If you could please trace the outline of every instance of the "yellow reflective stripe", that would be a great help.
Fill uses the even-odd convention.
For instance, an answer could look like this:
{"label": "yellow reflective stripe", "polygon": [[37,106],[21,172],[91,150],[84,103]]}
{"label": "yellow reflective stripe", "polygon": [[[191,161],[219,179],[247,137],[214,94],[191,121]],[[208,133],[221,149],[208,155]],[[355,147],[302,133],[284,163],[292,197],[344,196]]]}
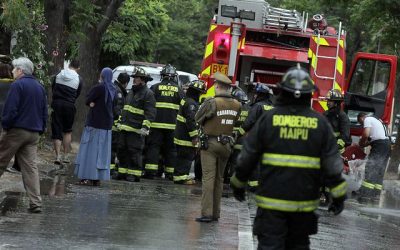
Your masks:
{"label": "yellow reflective stripe", "polygon": [[338,139],[337,142],[338,146],[342,148],[345,146],[345,142],[341,139]]}
{"label": "yellow reflective stripe", "polygon": [[321,106],[324,110],[328,110],[327,101],[319,101],[319,102]]}
{"label": "yellow reflective stripe", "polygon": [[189,131],[189,136],[192,137],[197,136],[199,134],[197,130],[195,130],[190,132]]}
{"label": "yellow reflective stripe", "polygon": [[110,164],[110,170],[111,170],[115,169],[116,165],[117,164]]}
{"label": "yellow reflective stripe", "polygon": [[112,126],[112,131],[114,131],[118,132],[119,131],[118,127],[114,126]]}
{"label": "yellow reflective stripe", "polygon": [[317,209],[319,203],[319,199],[315,200],[303,201],[296,201],[284,200],[272,198],[265,197],[258,195],[257,194],[255,198],[256,200],[257,206],[265,209],[269,209],[288,212],[311,212]]}
{"label": "yellow reflective stripe", "polygon": [[[325,38],[320,37],[319,41],[319,45],[324,46],[329,46],[329,44]],[[317,36],[313,36],[314,41],[318,44],[318,38]]]}
{"label": "yellow reflective stripe", "polygon": [[128,169],[127,174],[131,175],[138,176],[140,177],[142,174],[142,170],[136,170]]}
{"label": "yellow reflective stripe", "polygon": [[308,58],[312,58],[313,54],[313,50],[312,52],[311,48],[309,48],[308,53]]}
{"label": "yellow reflective stripe", "polygon": [[342,38],[339,43],[342,48],[344,48],[344,40]]}
{"label": "yellow reflective stripe", "polygon": [[218,25],[212,24],[211,23],[209,32],[212,32],[217,26]]}
{"label": "yellow reflective stripe", "polygon": [[297,155],[276,154],[272,153],[264,153],[262,163],[266,165],[273,165],[271,166],[287,167],[306,168],[313,169],[320,169],[320,158],[316,157],[313,157]]}
{"label": "yellow reflective stripe", "polygon": [[316,69],[317,62],[317,58],[315,54],[316,53],[312,53],[312,55],[311,64],[314,69]]}
{"label": "yellow reflective stripe", "polygon": [[205,75],[209,76],[211,73],[211,65],[209,66],[205,69],[202,71],[201,75]]}
{"label": "yellow reflective stripe", "polygon": [[342,76],[343,74],[343,62],[341,58],[339,56],[337,59],[337,70]]}
{"label": "yellow reflective stripe", "polygon": [[244,145],[236,144],[234,145],[234,149],[241,150],[243,146]]}
{"label": "yellow reflective stripe", "polygon": [[156,102],[156,103],[155,107],[158,108],[166,108],[170,109],[179,110],[179,106],[180,105],[171,103],[163,102]]}
{"label": "yellow reflective stripe", "polygon": [[248,181],[248,185],[251,187],[257,187],[258,185],[258,181]]}
{"label": "yellow reflective stripe", "polygon": [[197,146],[193,146],[192,142],[190,141],[178,140],[180,139],[174,138],[174,143],[181,146],[194,147],[195,147]]}
{"label": "yellow reflective stripe", "polygon": [[222,33],[226,34],[230,34],[231,32],[229,31],[231,31],[230,27],[228,28]]}
{"label": "yellow reflective stripe", "polygon": [[185,103],[186,102],[185,99],[182,99],[180,103],[180,104],[182,107]]}
{"label": "yellow reflective stripe", "polygon": [[336,198],[344,196],[346,194],[348,185],[346,181],[343,181],[342,183],[330,189],[330,193],[332,194],[332,197]]}
{"label": "yellow reflective stripe", "polygon": [[132,132],[138,133],[139,134],[140,129],[134,128],[127,125],[121,124],[120,124],[118,128],[123,131]]}
{"label": "yellow reflective stripe", "polygon": [[230,179],[230,183],[234,186],[238,188],[244,188],[246,186],[246,182],[243,182],[239,180],[236,176],[237,175],[233,175]]}
{"label": "yellow reflective stripe", "polygon": [[186,123],[186,118],[182,117],[184,116],[178,115],[177,116],[177,120],[183,123]]}
{"label": "yellow reflective stripe", "polygon": [[142,126],[152,127],[151,126],[151,122],[148,120],[143,120]]}
{"label": "yellow reflective stripe", "polygon": [[204,59],[211,55],[213,53],[214,41],[212,41],[208,44],[207,44],[205,52]]}
{"label": "yellow reflective stripe", "polygon": [[266,111],[273,109],[273,106],[269,105],[263,105],[263,109]]}
{"label": "yellow reflective stripe", "polygon": [[379,184],[375,184],[375,189],[380,190],[382,190],[382,185]]}
{"label": "yellow reflective stripe", "polygon": [[133,107],[129,105],[124,105],[123,110],[125,110],[132,113],[142,115],[144,115],[144,110]]}
{"label": "yellow reflective stripe", "polygon": [[145,169],[148,170],[158,170],[158,164],[145,164]]}
{"label": "yellow reflective stripe", "polygon": [[366,181],[363,181],[362,184],[362,186],[366,188],[373,189],[375,188],[375,185]]}
{"label": "yellow reflective stripe", "polygon": [[179,176],[173,176],[173,181],[184,181],[189,179],[189,175],[183,175]]}
{"label": "yellow reflective stripe", "polygon": [[128,169],[127,168],[123,168],[119,167],[118,169],[118,173],[125,174],[127,173]]}
{"label": "yellow reflective stripe", "polygon": [[245,134],[245,130],[241,127],[240,126],[239,131],[240,135],[244,135]]}
{"label": "yellow reflective stripe", "polygon": [[161,123],[157,123],[153,122],[152,124],[151,122],[151,128],[155,128],[168,129],[174,130],[176,128],[176,124]]}
{"label": "yellow reflective stripe", "polygon": [[174,172],[174,168],[172,167],[165,167],[165,172],[168,173],[173,173]]}
{"label": "yellow reflective stripe", "polygon": [[334,132],[334,136],[336,137],[340,136],[340,132]]}

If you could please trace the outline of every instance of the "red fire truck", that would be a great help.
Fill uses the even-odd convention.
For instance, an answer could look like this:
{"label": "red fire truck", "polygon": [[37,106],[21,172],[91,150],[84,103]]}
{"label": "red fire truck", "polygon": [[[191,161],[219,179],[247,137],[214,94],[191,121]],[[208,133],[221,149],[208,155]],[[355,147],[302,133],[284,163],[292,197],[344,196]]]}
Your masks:
{"label": "red fire truck", "polygon": [[393,118],[394,95],[397,64],[397,56],[366,53],[357,53],[354,59],[346,81],[346,33],[339,24],[338,30],[328,26],[324,17],[318,14],[309,17],[307,13],[300,13],[295,10],[290,10],[272,7],[263,0],[219,0],[218,13],[214,17],[210,25],[200,77],[207,82],[208,90],[207,95],[213,95],[213,73],[219,71],[231,77],[236,84],[241,87],[262,83],[274,89],[288,68],[300,63],[304,68],[308,68],[311,76],[318,89],[314,94],[311,106],[317,111],[322,112],[327,109],[326,102],[323,98],[330,89],[338,89],[345,94],[345,109],[352,123],[352,135],[360,135],[361,129],[357,125],[356,116],[361,111],[380,117],[390,128]]}

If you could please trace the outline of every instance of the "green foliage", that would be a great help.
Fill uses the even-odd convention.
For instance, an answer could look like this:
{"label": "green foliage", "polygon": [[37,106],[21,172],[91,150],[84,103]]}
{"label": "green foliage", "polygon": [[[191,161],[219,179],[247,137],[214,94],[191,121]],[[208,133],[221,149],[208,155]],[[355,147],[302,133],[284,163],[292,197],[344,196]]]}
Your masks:
{"label": "green foliage", "polygon": [[35,65],[35,75],[46,85],[50,83],[49,79],[46,73],[46,67],[50,64],[45,61],[45,44],[44,46],[45,36],[43,32],[46,27],[42,4],[38,1],[6,0],[2,2],[3,12],[0,19],[3,26],[8,30],[13,31],[16,38],[16,44],[12,51],[12,57],[15,58],[22,56],[28,57]]}

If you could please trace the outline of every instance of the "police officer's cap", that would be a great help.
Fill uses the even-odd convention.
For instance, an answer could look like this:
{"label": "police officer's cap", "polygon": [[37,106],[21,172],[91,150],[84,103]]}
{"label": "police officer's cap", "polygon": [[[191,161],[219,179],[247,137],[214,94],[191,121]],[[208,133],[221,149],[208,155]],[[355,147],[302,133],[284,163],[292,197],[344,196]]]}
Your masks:
{"label": "police officer's cap", "polygon": [[277,85],[282,89],[282,90],[293,93],[295,98],[299,98],[303,94],[309,94],[316,90],[316,87],[313,82],[306,70],[300,67],[299,63],[296,67],[290,68],[287,72],[283,77],[282,82]]}
{"label": "police officer's cap", "polygon": [[146,73],[146,72],[143,68],[139,67],[137,67],[135,73],[130,76],[134,78],[136,77],[140,77],[147,82],[148,81],[152,81],[153,79],[150,75]]}
{"label": "police officer's cap", "polygon": [[215,72],[217,73],[214,73],[213,78],[219,83],[225,84],[231,86],[232,84],[231,78],[230,80],[226,75],[219,72]]}

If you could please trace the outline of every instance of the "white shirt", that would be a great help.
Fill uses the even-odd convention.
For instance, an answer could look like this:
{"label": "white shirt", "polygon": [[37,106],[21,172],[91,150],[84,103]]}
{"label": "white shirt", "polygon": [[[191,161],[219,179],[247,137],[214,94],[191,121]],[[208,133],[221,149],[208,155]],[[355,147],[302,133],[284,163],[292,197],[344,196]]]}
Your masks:
{"label": "white shirt", "polygon": [[382,123],[377,119],[374,117],[366,117],[364,121],[364,128],[370,128],[370,135],[371,141],[379,140],[383,139],[387,139],[386,135],[385,134],[385,130]]}

